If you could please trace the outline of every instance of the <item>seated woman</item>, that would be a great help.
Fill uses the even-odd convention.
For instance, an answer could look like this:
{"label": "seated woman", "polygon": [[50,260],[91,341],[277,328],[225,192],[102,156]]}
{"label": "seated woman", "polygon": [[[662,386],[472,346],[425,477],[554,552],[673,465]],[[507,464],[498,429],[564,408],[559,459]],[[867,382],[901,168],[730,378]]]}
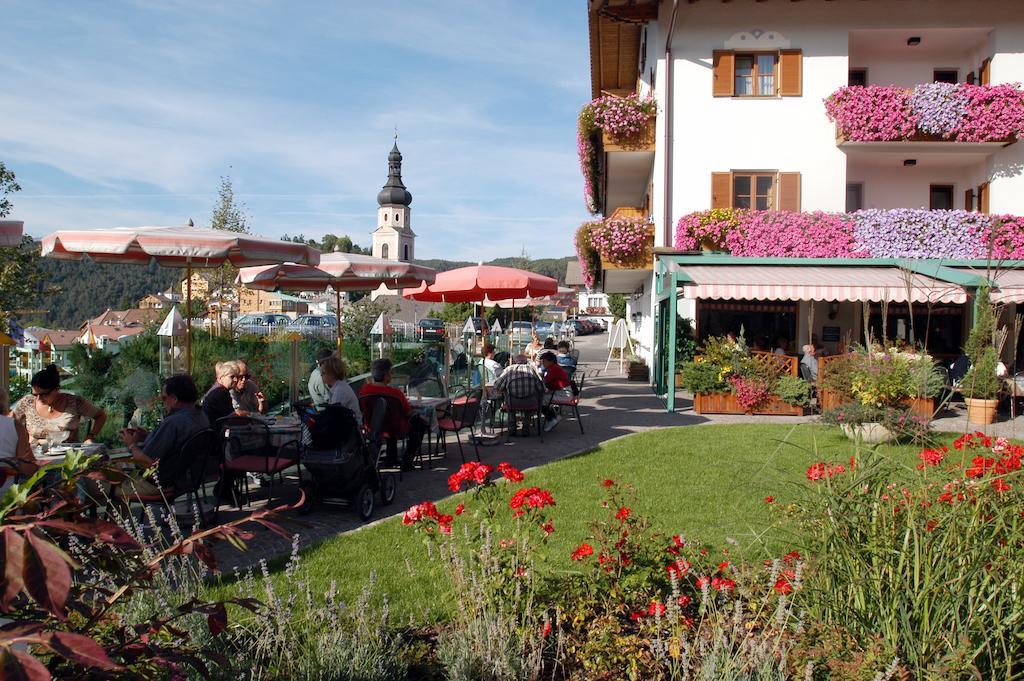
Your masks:
{"label": "seated woman", "polygon": [[322,377],[330,392],[329,403],[343,406],[352,411],[358,424],[363,421],[358,399],[354,391],[346,380],[346,371],[342,359],[336,355],[332,355],[320,363]]}
{"label": "seated woman", "polygon": [[17,475],[30,475],[38,469],[38,465],[31,451],[28,432],[23,424],[8,414],[9,408],[9,398],[6,391],[0,391],[0,459],[7,465],[0,465],[0,495],[10,486]]}
{"label": "seated woman", "polygon": [[47,442],[78,442],[81,418],[92,419],[92,426],[83,443],[91,443],[100,434],[107,418],[106,413],[83,398],[60,390],[60,374],[55,364],[50,365],[33,375],[31,382],[31,394],[22,398],[14,408],[14,417],[24,425],[28,432],[31,444],[41,444]]}
{"label": "seated woman", "polygon": [[538,354],[545,348],[538,335],[534,332],[532,335],[532,341],[524,348],[523,353],[529,360],[535,362]]}
{"label": "seated woman", "polygon": [[[239,369],[237,363],[233,361],[225,361],[215,364],[215,382],[203,397],[202,410],[210,424],[214,425],[221,419],[236,413],[232,400],[231,391],[238,384],[239,376]],[[248,413],[236,412],[240,415],[248,415]]]}

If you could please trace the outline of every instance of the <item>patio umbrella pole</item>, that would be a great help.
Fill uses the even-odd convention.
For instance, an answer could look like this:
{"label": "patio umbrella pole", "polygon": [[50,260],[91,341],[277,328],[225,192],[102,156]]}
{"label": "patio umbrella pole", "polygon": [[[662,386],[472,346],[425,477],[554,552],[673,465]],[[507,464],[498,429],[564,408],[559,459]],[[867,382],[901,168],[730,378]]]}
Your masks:
{"label": "patio umbrella pole", "polygon": [[341,323],[340,300],[340,287],[335,287],[336,299],[336,310],[337,332],[337,353],[340,359],[342,356],[342,332]]}
{"label": "patio umbrella pole", "polygon": [[191,375],[192,369],[192,360],[191,347],[192,333],[191,326],[192,316],[191,279],[192,273],[191,258],[187,258],[186,283],[186,373]]}

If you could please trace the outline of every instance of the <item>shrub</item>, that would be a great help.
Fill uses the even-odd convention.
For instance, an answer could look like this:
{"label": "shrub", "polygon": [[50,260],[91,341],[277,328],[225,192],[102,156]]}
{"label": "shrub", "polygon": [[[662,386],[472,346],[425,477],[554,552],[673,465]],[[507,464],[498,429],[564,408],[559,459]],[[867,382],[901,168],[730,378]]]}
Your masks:
{"label": "shrub", "polygon": [[1024,658],[1024,640],[1016,632],[1024,614],[1019,567],[1024,563],[1024,537],[1020,517],[1020,446],[978,435],[959,437],[952,452],[945,449],[923,449],[915,466],[868,449],[849,465],[817,464],[808,470],[809,494],[802,510],[802,525],[809,539],[808,550],[814,557],[805,592],[810,620],[842,626],[866,649],[882,640],[886,657],[896,657],[917,678],[1012,678],[1019,673],[1019,660]]}
{"label": "shrub", "polygon": [[784,375],[779,377],[775,386],[774,392],[783,403],[796,406],[806,406],[810,405],[812,393],[812,388],[811,384],[801,378],[788,375]]}
{"label": "shrub", "polygon": [[696,360],[682,363],[679,370],[681,386],[692,394],[705,394],[727,392],[728,384],[723,377],[721,367],[697,358]]}
{"label": "shrub", "polygon": [[995,399],[1000,391],[1000,381],[997,375],[997,368],[999,361],[998,355],[993,347],[989,346],[983,349],[979,358],[970,367],[960,383],[960,391],[967,398],[988,400]]}

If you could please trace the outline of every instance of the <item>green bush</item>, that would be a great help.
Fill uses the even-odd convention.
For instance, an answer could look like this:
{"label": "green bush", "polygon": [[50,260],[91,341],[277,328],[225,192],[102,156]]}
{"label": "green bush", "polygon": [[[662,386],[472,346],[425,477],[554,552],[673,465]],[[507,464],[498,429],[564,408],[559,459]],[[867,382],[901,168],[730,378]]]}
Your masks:
{"label": "green bush", "polygon": [[676,322],[676,357],[677,367],[680,363],[692,360],[697,351],[697,345],[694,333],[693,322],[690,318],[677,317]]}
{"label": "green bush", "polygon": [[774,390],[775,395],[783,402],[790,405],[799,406],[808,406],[811,400],[812,390],[811,384],[798,377],[786,375],[778,377]]}
{"label": "green bush", "polygon": [[693,394],[719,393],[728,391],[728,385],[725,381],[720,366],[703,361],[692,361],[683,363],[680,368],[681,386]]}
{"label": "green bush", "polygon": [[980,358],[974,362],[960,383],[961,393],[967,398],[991,400],[997,397],[1000,390],[1000,381],[996,373],[999,360],[996,350],[992,347],[987,347],[982,350]]}

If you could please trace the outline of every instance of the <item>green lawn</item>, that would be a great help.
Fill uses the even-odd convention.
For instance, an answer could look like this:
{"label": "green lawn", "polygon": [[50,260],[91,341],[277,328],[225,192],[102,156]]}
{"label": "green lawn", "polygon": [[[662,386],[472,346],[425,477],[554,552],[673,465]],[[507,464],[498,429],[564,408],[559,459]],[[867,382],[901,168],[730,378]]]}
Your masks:
{"label": "green lawn", "polygon": [[[588,525],[601,511],[602,481],[607,478],[633,485],[637,495],[636,511],[649,515],[656,529],[668,535],[679,533],[752,560],[792,550],[799,542],[781,523],[781,506],[800,495],[808,465],[818,460],[847,461],[854,447],[836,428],[818,425],[745,424],[661,429],[616,440],[583,455],[555,462],[529,472],[523,484],[550,489],[557,503],[552,513],[556,529],[550,546],[551,556],[567,555],[588,536]],[[333,579],[344,597],[351,602],[364,586],[371,571],[377,576],[377,592],[387,594],[393,611],[403,618],[432,619],[447,608],[443,585],[428,558],[422,539],[394,518],[375,526],[329,540],[303,553],[303,572],[316,591],[325,591]],[[884,448],[916,465],[917,446]],[[450,513],[456,502],[450,499],[440,506]],[[775,496],[775,505],[764,503],[767,495]]]}

